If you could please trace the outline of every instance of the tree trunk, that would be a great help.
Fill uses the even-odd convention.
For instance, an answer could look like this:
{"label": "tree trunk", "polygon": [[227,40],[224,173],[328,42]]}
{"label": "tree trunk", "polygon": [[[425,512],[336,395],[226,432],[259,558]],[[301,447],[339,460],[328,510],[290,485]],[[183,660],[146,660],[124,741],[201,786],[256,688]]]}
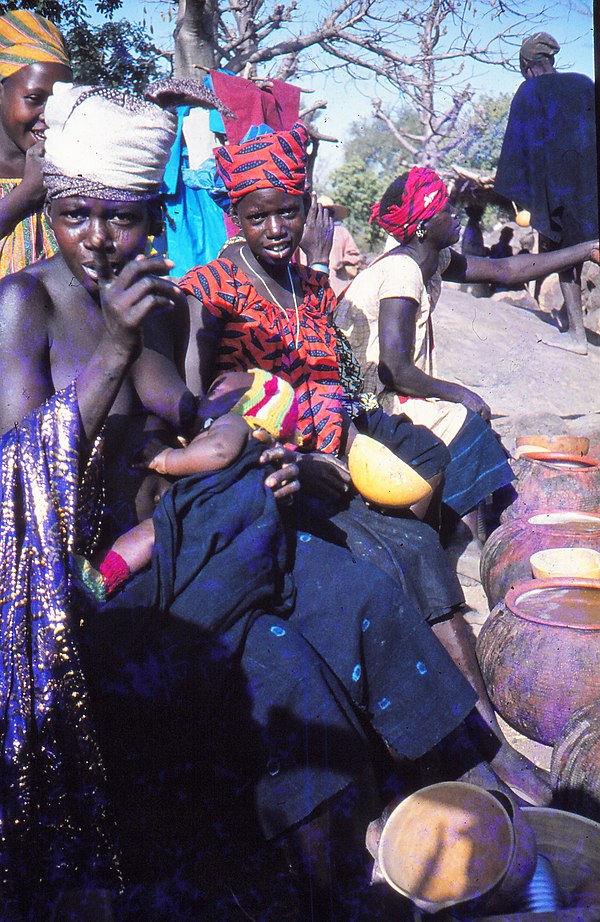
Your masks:
{"label": "tree trunk", "polygon": [[183,79],[203,79],[203,69],[213,68],[218,63],[215,59],[215,36],[218,19],[218,0],[179,0],[177,18],[174,33],[175,48],[174,63],[174,76]]}

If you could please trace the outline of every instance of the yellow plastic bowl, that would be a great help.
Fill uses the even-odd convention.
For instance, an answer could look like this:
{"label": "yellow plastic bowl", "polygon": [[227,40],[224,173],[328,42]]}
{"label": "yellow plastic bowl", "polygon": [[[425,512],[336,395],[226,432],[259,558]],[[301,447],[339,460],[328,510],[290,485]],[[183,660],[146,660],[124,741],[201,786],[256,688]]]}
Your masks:
{"label": "yellow plastic bowl", "polygon": [[587,455],[590,447],[590,439],[584,436],[566,435],[541,435],[520,435],[515,438],[516,449],[521,454],[532,451],[541,452],[539,451],[558,452],[575,455]]}
{"label": "yellow plastic bowl", "polygon": [[600,579],[600,553],[596,549],[577,547],[564,547],[566,548],[545,549],[532,554],[530,558],[532,572],[535,578],[541,579],[561,577],[576,577],[590,579]]}
{"label": "yellow plastic bowl", "polygon": [[408,464],[400,459],[388,448],[369,436],[358,434],[355,438],[348,454],[348,465],[353,484],[362,496],[368,501],[378,506],[390,508],[408,508],[431,494],[432,489],[428,482],[423,478]]}

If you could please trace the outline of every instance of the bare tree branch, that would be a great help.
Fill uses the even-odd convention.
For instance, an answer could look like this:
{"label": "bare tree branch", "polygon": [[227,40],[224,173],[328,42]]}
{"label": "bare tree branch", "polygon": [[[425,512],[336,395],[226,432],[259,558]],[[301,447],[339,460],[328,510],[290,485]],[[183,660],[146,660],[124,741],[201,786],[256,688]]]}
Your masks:
{"label": "bare tree branch", "polygon": [[[521,35],[538,25],[548,26],[548,8],[555,0],[528,0],[527,10],[521,0],[323,0],[323,12],[313,15],[300,0],[180,0],[175,35],[175,73],[181,77],[193,65],[225,67],[254,79],[261,73],[269,79],[293,80],[317,67],[322,72],[342,69],[354,79],[375,77],[397,91],[404,104],[409,103],[418,115],[422,136],[402,132],[398,141],[411,155],[433,164],[446,145],[463,109],[474,96],[462,73],[466,61],[513,68]],[[392,130],[393,116],[380,106],[374,114]],[[483,15],[498,28],[483,31],[476,27]],[[586,6],[589,0],[569,0]]]}
{"label": "bare tree branch", "polygon": [[[396,139],[407,151],[413,155],[418,153],[419,148],[409,143],[404,134],[399,132],[392,120],[383,111],[381,107],[381,100],[376,99],[372,101],[373,109],[373,113],[375,117],[383,122]],[[424,140],[423,137],[418,140]]]}

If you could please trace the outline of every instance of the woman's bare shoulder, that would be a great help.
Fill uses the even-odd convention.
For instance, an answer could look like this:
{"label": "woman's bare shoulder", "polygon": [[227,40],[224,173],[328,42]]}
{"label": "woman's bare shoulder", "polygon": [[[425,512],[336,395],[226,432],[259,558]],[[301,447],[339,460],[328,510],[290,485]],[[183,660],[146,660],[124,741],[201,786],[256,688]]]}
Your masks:
{"label": "woman's bare shoulder", "polygon": [[50,290],[53,272],[50,259],[39,262],[7,276],[0,281],[0,316],[6,318],[17,311],[22,315],[24,320],[31,319],[34,314],[45,309],[51,300]]}

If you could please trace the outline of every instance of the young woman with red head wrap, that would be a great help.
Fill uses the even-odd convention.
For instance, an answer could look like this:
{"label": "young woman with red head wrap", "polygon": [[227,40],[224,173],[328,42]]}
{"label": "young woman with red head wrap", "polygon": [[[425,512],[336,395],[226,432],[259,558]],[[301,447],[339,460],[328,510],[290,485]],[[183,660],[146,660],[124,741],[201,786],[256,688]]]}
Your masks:
{"label": "young woman with red head wrap", "polygon": [[[453,595],[456,577],[440,559],[441,546],[433,530],[418,522],[381,514],[355,497],[349,501],[347,468],[335,458],[342,447],[345,431],[335,329],[329,316],[335,301],[324,276],[290,264],[303,232],[307,203],[302,193],[301,128],[218,150],[216,154],[217,167],[231,196],[233,216],[246,240],[237,253],[189,271],[180,284],[188,294],[189,316],[186,363],[187,383],[193,391],[209,385],[216,371],[242,370],[255,365],[288,379],[295,388],[300,410],[299,428],[308,450],[298,455],[302,487],[299,503],[303,529],[335,541],[341,534],[354,553],[395,576],[477,692],[480,700],[469,727],[480,753],[484,747],[493,765],[503,778],[539,803],[549,793],[545,781],[536,777],[535,768],[507,745],[496,723],[465,623],[457,609],[461,594]],[[440,179],[429,171],[409,184],[410,200],[403,203],[401,195],[388,218],[401,233],[421,236],[420,226],[427,221],[431,260],[437,265],[439,250],[457,238],[458,222],[446,209],[447,193]],[[403,425],[426,438],[430,436],[424,428],[411,426],[405,415],[388,416],[378,408],[379,423],[383,428]],[[326,660],[332,637],[320,636],[315,642]],[[384,199],[380,212],[385,221],[389,213]],[[303,495],[320,489],[319,498]],[[378,439],[377,431],[365,431]]]}

